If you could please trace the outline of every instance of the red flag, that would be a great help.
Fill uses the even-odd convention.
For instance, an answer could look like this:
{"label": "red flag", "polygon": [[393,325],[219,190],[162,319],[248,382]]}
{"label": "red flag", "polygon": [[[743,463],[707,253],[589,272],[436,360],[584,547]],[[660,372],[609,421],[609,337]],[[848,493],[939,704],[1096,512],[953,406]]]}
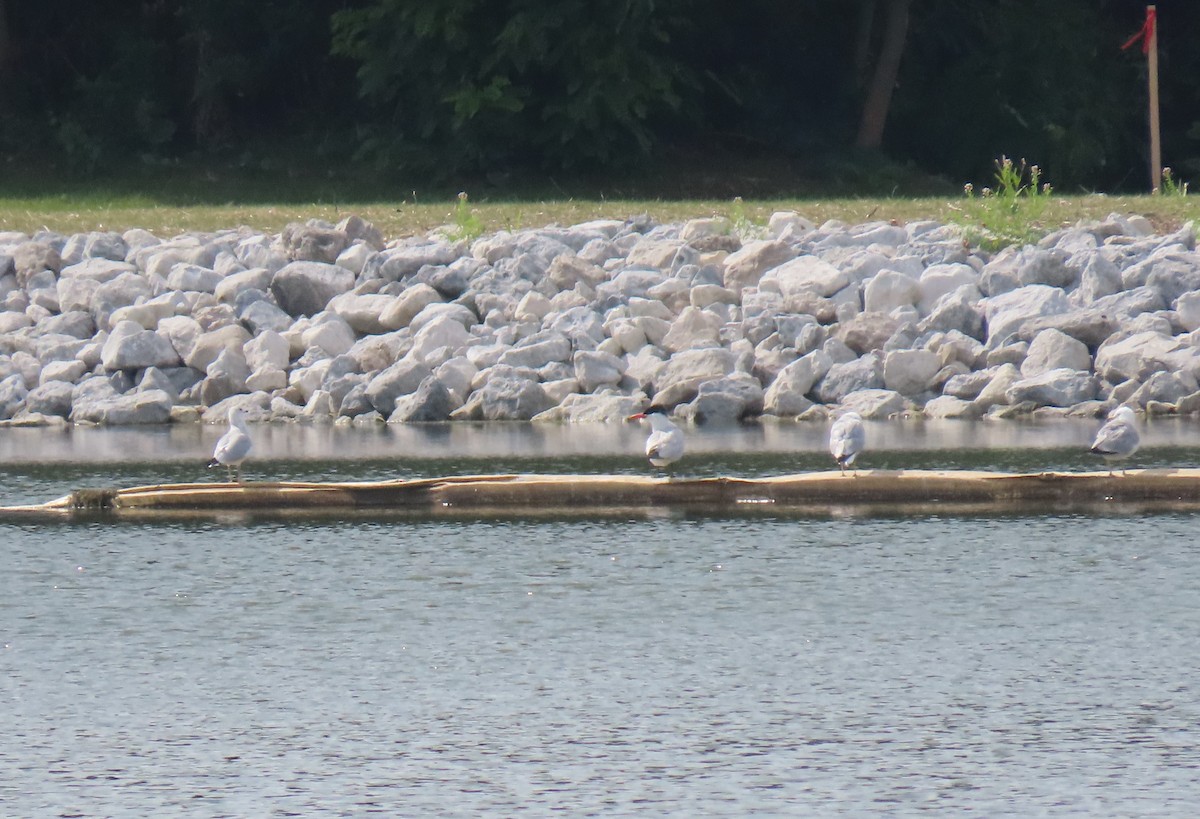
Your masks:
{"label": "red flag", "polygon": [[1147,7],[1145,20],[1142,28],[1121,46],[1122,50],[1127,50],[1140,40],[1142,43],[1142,50],[1143,54],[1149,54],[1150,44],[1156,25],[1156,9],[1153,7]]}

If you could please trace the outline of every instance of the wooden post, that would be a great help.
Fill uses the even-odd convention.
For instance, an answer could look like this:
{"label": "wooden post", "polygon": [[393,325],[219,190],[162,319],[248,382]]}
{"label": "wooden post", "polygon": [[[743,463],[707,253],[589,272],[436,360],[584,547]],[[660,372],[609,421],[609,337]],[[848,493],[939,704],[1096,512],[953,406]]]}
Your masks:
{"label": "wooden post", "polygon": [[1159,108],[1157,26],[1156,5],[1148,5],[1147,10],[1148,30],[1146,34],[1146,41],[1148,76],[1148,96],[1150,143],[1150,160],[1151,190],[1156,193],[1161,191],[1163,170],[1161,150]]}

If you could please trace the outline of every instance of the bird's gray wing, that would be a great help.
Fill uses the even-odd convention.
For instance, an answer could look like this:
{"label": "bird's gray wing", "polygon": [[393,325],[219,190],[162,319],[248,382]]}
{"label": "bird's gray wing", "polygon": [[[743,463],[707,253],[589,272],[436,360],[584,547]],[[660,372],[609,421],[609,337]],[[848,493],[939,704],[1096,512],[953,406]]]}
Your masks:
{"label": "bird's gray wing", "polygon": [[223,464],[238,464],[249,455],[252,447],[250,437],[238,429],[230,429],[218,442],[214,451],[214,459]]}
{"label": "bird's gray wing", "polygon": [[1121,455],[1130,455],[1137,449],[1139,441],[1139,434],[1134,426],[1120,421],[1111,421],[1103,426],[1098,432],[1091,448],[1093,452],[1102,454]]}

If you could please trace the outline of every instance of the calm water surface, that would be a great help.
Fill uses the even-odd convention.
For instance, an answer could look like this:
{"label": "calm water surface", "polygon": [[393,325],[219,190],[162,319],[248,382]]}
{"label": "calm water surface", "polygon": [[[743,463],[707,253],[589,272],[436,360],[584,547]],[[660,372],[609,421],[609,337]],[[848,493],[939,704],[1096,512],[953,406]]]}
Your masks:
{"label": "calm water surface", "polygon": [[[633,518],[239,523],[0,525],[5,570],[0,575],[0,804],[10,816],[548,815],[769,815],[1194,816],[1200,804],[1200,572],[1195,515],[796,519],[665,515]],[[478,452],[448,451],[398,458],[375,442],[330,453],[297,445],[256,464],[272,477],[385,477],[458,471],[638,471],[637,437],[622,433],[562,456],[511,431]],[[203,479],[192,457],[210,442],[179,443],[150,434],[46,442],[47,458],[7,458],[4,502],[44,500],[79,486]],[[874,455],[873,465],[1094,468],[1077,450],[1094,425],[1059,431],[1030,450],[1026,440],[984,451],[899,445]],[[701,443],[688,461],[693,474],[763,474],[828,466],[817,445],[782,451],[739,444],[731,433],[725,445]],[[1185,429],[1168,431],[1138,465],[1193,466],[1198,454]],[[126,457],[98,456],[111,445]]]}

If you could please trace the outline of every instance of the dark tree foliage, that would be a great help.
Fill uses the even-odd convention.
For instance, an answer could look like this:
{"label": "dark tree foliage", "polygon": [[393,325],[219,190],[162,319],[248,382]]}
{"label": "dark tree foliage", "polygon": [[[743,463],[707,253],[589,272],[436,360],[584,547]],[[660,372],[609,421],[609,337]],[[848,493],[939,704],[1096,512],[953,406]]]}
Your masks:
{"label": "dark tree foliage", "polygon": [[364,9],[343,11],[334,16],[334,51],[357,61],[361,92],[380,115],[364,148],[378,157],[395,157],[427,167],[448,162],[479,169],[515,163],[565,168],[577,163],[609,163],[630,152],[648,151],[663,120],[679,110],[696,85],[695,75],[674,53],[673,40],[695,4],[687,0],[617,0],[613,2],[521,0],[381,0]]}
{"label": "dark tree foliage", "polygon": [[[821,169],[871,158],[852,149],[896,0],[612,0],[257,0],[38,0],[0,0],[0,149],[11,158],[54,156],[81,170],[122,162],[294,152],[371,158],[380,168],[409,175],[484,171],[617,169],[690,150],[697,157],[743,153],[796,159]],[[1122,52],[1119,45],[1141,25],[1144,3],[1120,0],[911,0],[899,73],[883,123],[881,154],[955,182],[986,182],[994,157],[1004,154],[1038,163],[1058,189],[1144,189],[1146,180],[1145,61],[1137,48]],[[1200,174],[1200,3],[1160,3],[1164,161],[1186,180]]]}

